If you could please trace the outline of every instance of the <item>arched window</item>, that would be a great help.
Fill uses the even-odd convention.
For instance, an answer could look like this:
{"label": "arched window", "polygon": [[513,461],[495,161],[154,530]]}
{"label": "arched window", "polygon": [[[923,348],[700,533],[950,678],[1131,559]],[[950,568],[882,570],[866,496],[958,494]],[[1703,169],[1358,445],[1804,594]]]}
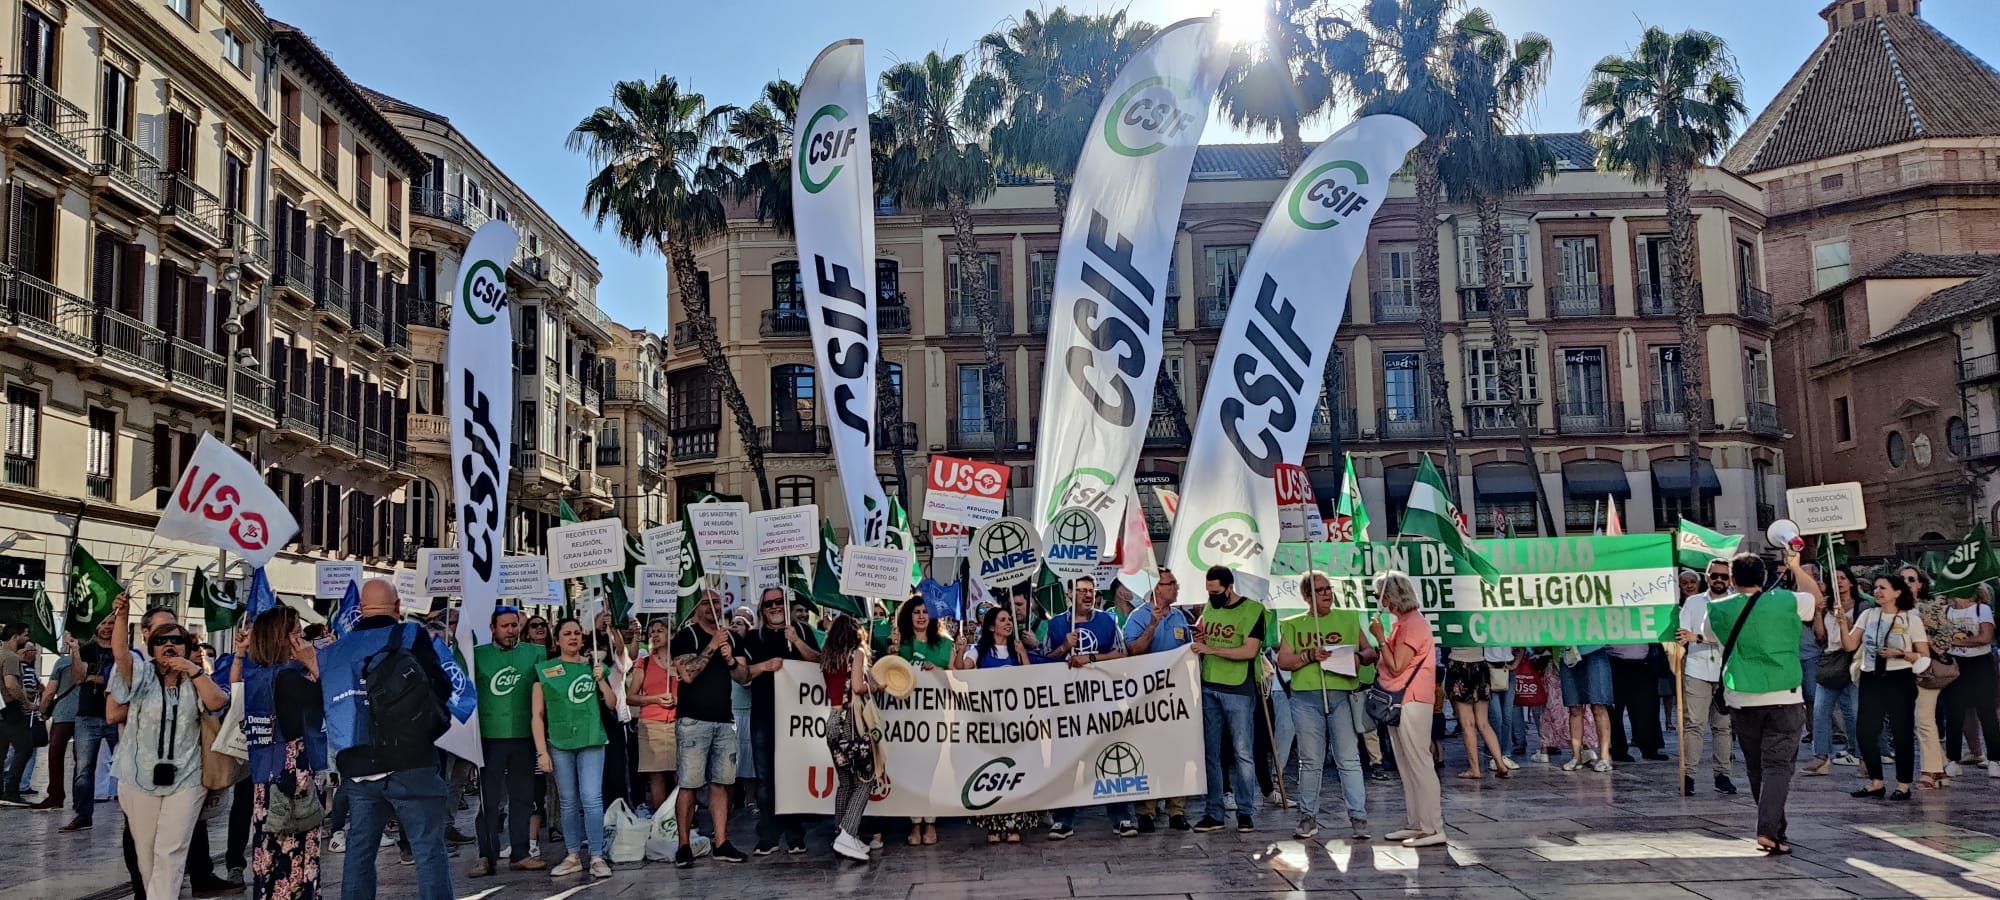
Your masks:
{"label": "arched window", "polygon": [[441,523],[440,517],[441,497],[439,489],[424,478],[411,479],[406,488],[406,493],[409,516],[410,537],[416,547],[435,547],[440,545]]}
{"label": "arched window", "polygon": [[815,503],[815,481],[811,476],[782,476],[776,480],[776,501],[780,508],[801,506]]}

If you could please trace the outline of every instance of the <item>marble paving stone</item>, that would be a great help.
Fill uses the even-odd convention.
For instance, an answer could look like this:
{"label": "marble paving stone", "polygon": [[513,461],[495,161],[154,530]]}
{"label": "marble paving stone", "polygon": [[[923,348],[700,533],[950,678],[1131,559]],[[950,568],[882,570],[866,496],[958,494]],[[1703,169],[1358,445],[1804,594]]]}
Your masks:
{"label": "marble paving stone", "polygon": [[1721,882],[1689,882],[1684,887],[1710,900],[1838,900],[1865,895],[1857,892],[1862,886],[1854,879],[1786,879],[1782,880],[1756,880]]}
{"label": "marble paving stone", "polygon": [[1610,890],[1603,884],[1523,885],[1519,889],[1535,900],[1700,900],[1700,895],[1680,886],[1668,883],[1623,883]]}

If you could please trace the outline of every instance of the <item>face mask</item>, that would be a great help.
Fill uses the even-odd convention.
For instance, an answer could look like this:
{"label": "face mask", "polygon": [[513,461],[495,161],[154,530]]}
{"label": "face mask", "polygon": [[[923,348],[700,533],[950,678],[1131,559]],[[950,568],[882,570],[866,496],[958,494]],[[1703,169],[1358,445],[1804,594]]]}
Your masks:
{"label": "face mask", "polygon": [[1208,596],[1210,604],[1219,606],[1224,604],[1227,599],[1227,592],[1210,592]]}

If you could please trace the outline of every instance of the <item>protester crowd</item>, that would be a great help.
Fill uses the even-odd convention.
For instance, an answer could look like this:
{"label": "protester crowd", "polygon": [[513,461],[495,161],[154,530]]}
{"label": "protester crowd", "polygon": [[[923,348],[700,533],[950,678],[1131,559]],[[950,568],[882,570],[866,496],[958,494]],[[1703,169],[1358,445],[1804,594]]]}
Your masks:
{"label": "protester crowd", "polygon": [[[1413,848],[1444,845],[1440,745],[1456,727],[1468,761],[1450,780],[1508,779],[1524,759],[1585,775],[1667,755],[1671,732],[1690,796],[1704,767],[1715,792],[1736,794],[1737,754],[1759,808],[1756,841],[1769,854],[1789,853],[1785,807],[1792,780],[1858,766],[1856,799],[1904,802],[1977,766],[2000,778],[1995,666],[1993,605],[1983,589],[1940,598],[1918,568],[1825,571],[1792,553],[1780,567],[1747,553],[1680,573],[1679,629],[1668,644],[1531,648],[1441,648],[1408,577],[1387,571],[1372,585],[1379,613],[1335,608],[1334,585],[1323,575],[1300,579],[1305,610],[1279,618],[1238,592],[1231,569],[1209,570],[1201,603],[1185,604],[1168,570],[1145,593],[1079,578],[1053,616],[1025,585],[960,622],[937,616],[920,595],[868,618],[820,610],[775,588],[735,611],[707,592],[686,623],[552,620],[503,605],[490,616],[488,644],[454,647],[448,618],[404,619],[393,585],[378,579],[360,588],[360,619],[335,640],[281,606],[238,631],[231,655],[218,656],[165,609],[148,610],[131,629],[124,597],[94,635],[45,668],[22,627],[0,629],[0,805],[72,813],[62,832],[91,832],[101,801],[99,756],[108,756],[135,895],[172,898],[188,878],[197,896],[316,897],[324,852],[338,855],[344,897],[374,896],[379,852],[394,845],[426,900],[453,898],[454,855],[472,880],[508,871],[603,879],[618,865],[605,810],[671,844],[674,867],[812,852],[820,817],[779,814],[775,793],[776,673],[789,661],[818,666],[824,676],[835,774],[832,853],[865,861],[894,839],[919,847],[939,842],[936,819],[887,820],[867,814],[883,752],[870,735],[887,660],[906,671],[1100,663],[1191,646],[1199,661],[1207,795],[1105,805],[1111,833],[1257,831],[1265,808],[1287,819],[1292,837],[1372,839],[1368,795],[1398,780],[1406,817],[1381,837]],[[990,844],[1073,837],[1083,809],[970,817]],[[476,708],[482,766],[476,769],[433,743]],[[208,823],[226,820],[225,875],[216,874]],[[222,728],[240,728],[245,761],[215,751]],[[47,767],[48,794],[31,803],[28,788],[36,764]],[[477,823],[472,837],[455,827],[463,810]]]}

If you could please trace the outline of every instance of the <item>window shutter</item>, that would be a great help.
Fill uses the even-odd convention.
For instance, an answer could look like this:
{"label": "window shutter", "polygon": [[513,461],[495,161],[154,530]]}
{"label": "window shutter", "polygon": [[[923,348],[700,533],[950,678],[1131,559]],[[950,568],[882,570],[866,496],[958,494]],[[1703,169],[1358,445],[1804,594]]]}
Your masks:
{"label": "window shutter", "polygon": [[286,279],[290,265],[290,249],[289,230],[291,223],[291,205],[287,198],[279,197],[276,202],[276,213],[273,219],[275,256],[274,265],[274,279],[281,282]]}
{"label": "window shutter", "polygon": [[313,296],[316,303],[323,302],[325,297],[325,287],[328,277],[329,236],[323,223],[314,227],[313,236]]}
{"label": "window shutter", "polygon": [[168,173],[181,173],[187,171],[184,167],[185,161],[184,156],[187,149],[184,144],[183,115],[177,111],[168,111],[167,116],[167,141],[166,164]]}
{"label": "window shutter", "polygon": [[39,395],[21,388],[19,400],[22,435],[20,455],[30,460],[36,459],[39,440]]}
{"label": "window shutter", "polygon": [[170,459],[172,434],[168,426],[162,423],[154,425],[151,449],[151,486],[157,489],[172,489]]}
{"label": "window shutter", "polygon": [[183,326],[180,334],[190,342],[199,345],[205,340],[208,307],[207,278],[197,277],[184,280],[186,294],[182,299],[182,314]]}
{"label": "window shutter", "polygon": [[9,184],[7,190],[7,227],[6,262],[10,267],[19,268],[22,260],[24,222],[25,190],[18,184]]}
{"label": "window shutter", "polygon": [[[233,310],[234,302],[232,292],[219,289],[214,292],[213,299],[214,315],[211,328],[212,348],[223,354],[233,353],[234,349],[230,345],[227,333],[224,327]],[[243,342],[244,346],[254,346],[255,334],[247,326],[243,332],[247,337]]]}
{"label": "window shutter", "polygon": [[170,260],[162,259],[159,266],[157,281],[159,285],[155,315],[156,327],[170,336],[176,335],[179,322],[179,306],[180,276],[178,264]]}
{"label": "window shutter", "polygon": [[117,241],[113,236],[105,233],[97,233],[95,237],[92,283],[92,300],[97,306],[106,307],[114,305],[116,288]]}
{"label": "window shutter", "polygon": [[295,208],[291,210],[292,222],[290,233],[293,244],[292,251],[302,259],[306,257],[308,236],[307,219],[304,209]]}
{"label": "window shutter", "polygon": [[142,244],[125,244],[121,247],[123,259],[117,276],[118,284],[118,310],[135,321],[143,321],[144,317],[146,279],[145,278],[146,251]]}

